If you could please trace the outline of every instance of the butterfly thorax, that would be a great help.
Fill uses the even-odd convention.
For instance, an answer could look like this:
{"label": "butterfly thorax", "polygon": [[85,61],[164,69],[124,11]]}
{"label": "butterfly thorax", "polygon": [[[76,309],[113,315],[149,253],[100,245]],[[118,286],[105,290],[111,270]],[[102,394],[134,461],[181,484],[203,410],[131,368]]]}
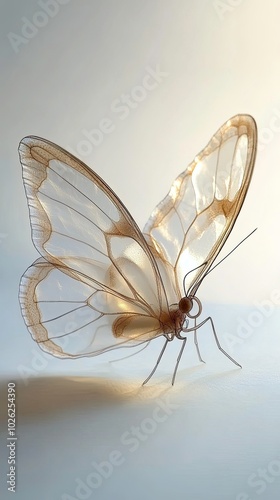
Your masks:
{"label": "butterfly thorax", "polygon": [[181,298],[177,306],[167,312],[163,312],[161,316],[160,320],[162,327],[163,333],[171,340],[175,337],[182,339],[180,333],[182,330],[189,314],[193,307],[193,297],[186,297]]}
{"label": "butterfly thorax", "polygon": [[170,341],[181,332],[186,318],[186,314],[181,312],[179,307],[172,309],[167,312],[163,311],[159,319],[162,329],[162,333],[168,337]]}
{"label": "butterfly thorax", "polygon": [[160,319],[160,322],[162,326],[163,334],[169,336],[170,340],[175,336],[180,338],[180,333],[184,325],[188,313],[192,308],[192,300],[187,297],[183,297],[176,306],[175,306],[167,312],[162,312]]}

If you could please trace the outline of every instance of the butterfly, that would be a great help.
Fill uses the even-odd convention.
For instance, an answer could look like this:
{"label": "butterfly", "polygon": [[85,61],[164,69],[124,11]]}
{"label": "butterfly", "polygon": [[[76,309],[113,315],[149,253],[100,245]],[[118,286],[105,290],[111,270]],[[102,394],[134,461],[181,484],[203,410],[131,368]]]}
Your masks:
{"label": "butterfly", "polygon": [[[203,280],[213,267],[214,262],[230,233],[244,201],[250,183],[255,161],[257,141],[257,129],[254,119],[248,115],[236,115],[225,123],[193,161],[174,181],[169,192],[152,213],[142,232],[122,202],[108,185],[84,163],[58,146],[44,139],[34,136],[24,137],[19,146],[19,154],[23,172],[23,180],[28,203],[33,243],[41,256],[26,271],[21,279],[19,296],[23,318],[33,338],[44,351],[61,358],[75,358],[97,355],[119,347],[142,345],[162,335],[164,344],[154,369],[144,383],[150,379],[157,367],[168,343],[176,338],[182,342],[172,380],[173,384],[189,331],[193,333],[198,356],[202,362],[197,340],[197,329],[209,321],[219,349],[236,365],[241,366],[221,348],[211,316],[197,323],[203,307],[196,293]],[[189,320],[194,320],[194,326],[189,327]]]}

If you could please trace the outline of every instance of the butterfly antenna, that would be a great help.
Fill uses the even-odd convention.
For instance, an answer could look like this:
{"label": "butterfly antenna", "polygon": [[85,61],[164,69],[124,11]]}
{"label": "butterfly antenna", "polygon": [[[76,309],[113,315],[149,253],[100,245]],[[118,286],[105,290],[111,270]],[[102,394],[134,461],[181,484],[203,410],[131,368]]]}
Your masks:
{"label": "butterfly antenna", "polygon": [[219,265],[228,257],[246,240],[247,239],[258,229],[256,228],[244,238],[222,259],[209,270],[205,275],[205,276],[209,274],[212,271]]}
{"label": "butterfly antenna", "polygon": [[[194,293],[195,294],[198,288],[206,276],[211,272],[218,266],[228,257],[246,240],[258,229],[256,228],[252,231],[237,244],[231,251],[216,264],[208,270],[205,274],[196,284],[193,288],[195,290]],[[184,286],[184,290],[185,292],[185,288]],[[206,263],[202,264],[203,265]],[[189,289],[188,292],[189,294]]]}
{"label": "butterfly antenna", "polygon": [[195,268],[191,270],[187,273],[185,275],[183,279],[183,287],[185,294],[185,296],[187,296],[187,292],[185,286],[185,281],[188,275],[193,272],[200,268],[201,267],[206,265],[207,263],[207,261],[203,263]]}

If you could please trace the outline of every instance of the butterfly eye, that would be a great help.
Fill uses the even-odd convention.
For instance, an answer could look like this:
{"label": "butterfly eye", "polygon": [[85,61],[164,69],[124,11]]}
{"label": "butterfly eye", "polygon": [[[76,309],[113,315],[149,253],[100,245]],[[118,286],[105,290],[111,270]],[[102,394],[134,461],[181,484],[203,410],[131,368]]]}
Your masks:
{"label": "butterfly eye", "polygon": [[193,306],[193,302],[190,298],[186,297],[183,297],[179,302],[179,309],[181,312],[186,314],[190,312]]}

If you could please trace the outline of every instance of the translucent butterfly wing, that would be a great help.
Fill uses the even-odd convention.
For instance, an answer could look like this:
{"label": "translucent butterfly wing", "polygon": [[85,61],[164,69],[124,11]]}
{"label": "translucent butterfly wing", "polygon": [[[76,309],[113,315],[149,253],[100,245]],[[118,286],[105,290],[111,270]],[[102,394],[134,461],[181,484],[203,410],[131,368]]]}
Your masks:
{"label": "translucent butterfly wing", "polygon": [[140,230],[122,203],[108,186],[84,164],[54,144],[36,137],[26,137],[20,144],[19,152],[23,170],[23,177],[29,208],[33,242],[43,258],[37,260],[26,272],[22,278],[20,289],[20,300],[24,319],[33,337],[43,349],[57,356],[73,357],[98,354],[130,340],[140,343],[161,334],[162,330],[159,319],[168,306],[162,282],[153,256]]}
{"label": "translucent butterfly wing", "polygon": [[257,131],[254,119],[248,115],[237,115],[229,120],[218,130],[209,143],[186,169],[175,180],[169,193],[154,210],[144,229],[145,238],[153,252],[165,283],[173,283],[174,292],[179,297],[184,296],[183,281],[185,274],[207,261],[207,264],[195,272],[190,273],[186,288],[192,287],[195,294],[200,280],[207,271],[220,251],[231,231],[243,203],[253,171],[256,153],[257,137]]}

